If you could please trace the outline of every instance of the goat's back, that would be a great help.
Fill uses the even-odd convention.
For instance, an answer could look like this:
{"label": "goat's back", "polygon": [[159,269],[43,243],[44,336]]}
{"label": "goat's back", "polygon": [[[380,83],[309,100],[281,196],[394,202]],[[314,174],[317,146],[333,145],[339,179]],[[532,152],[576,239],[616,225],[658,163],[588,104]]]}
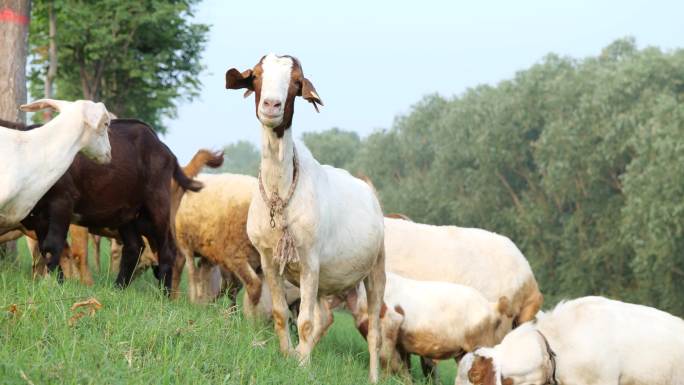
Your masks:
{"label": "goat's back", "polygon": [[158,194],[159,204],[163,204],[164,197],[170,195],[170,184],[176,162],[176,158],[166,145],[162,143],[152,129],[146,123],[132,119],[113,119],[110,124],[109,137],[112,150],[112,161],[107,164],[99,164],[80,154],[76,156],[71,166],[44,198],[52,199],[69,194],[74,200],[74,211],[77,215],[79,224],[96,227],[116,227],[135,218],[146,199],[154,194]]}
{"label": "goat's back", "polygon": [[385,218],[386,270],[413,279],[432,281],[445,281],[473,287],[481,292],[488,300],[494,302],[504,295],[513,302],[514,313],[518,313],[528,297],[539,295],[537,284],[528,261],[512,241],[506,237],[477,228],[464,228],[453,226],[437,226],[417,223],[401,219]]}
{"label": "goat's back", "polygon": [[213,259],[219,257],[228,259],[237,257],[249,258],[250,266],[259,266],[258,256],[253,249],[246,232],[246,226],[248,213],[253,194],[257,187],[256,178],[251,176],[226,173],[219,174],[200,174],[196,179],[204,183],[204,188],[199,192],[187,192],[182,199],[176,217],[176,233],[180,247],[210,258],[214,263],[219,262]]}
{"label": "goat's back", "polygon": [[[595,296],[589,296],[562,303],[550,312],[543,314],[537,324],[537,328],[550,337],[557,354],[561,372],[565,363],[576,368],[583,369],[588,373],[592,370],[607,370],[611,368],[619,370],[615,375],[621,378],[624,383],[681,384],[684,373],[684,320],[665,312],[651,307],[623,302]],[[580,383],[590,378],[582,378],[581,370],[574,375],[580,376]]]}

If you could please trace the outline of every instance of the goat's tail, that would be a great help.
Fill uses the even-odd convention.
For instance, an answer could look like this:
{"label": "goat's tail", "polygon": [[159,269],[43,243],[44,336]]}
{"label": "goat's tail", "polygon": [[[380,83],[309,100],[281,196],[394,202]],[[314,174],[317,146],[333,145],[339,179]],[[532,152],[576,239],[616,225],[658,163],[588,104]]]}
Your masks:
{"label": "goat's tail", "polygon": [[219,168],[223,163],[224,159],[224,155],[223,151],[212,152],[205,149],[201,149],[194,155],[192,159],[183,169],[184,174],[190,178],[196,177],[204,166],[207,166],[211,168]]}
{"label": "goat's tail", "polygon": [[186,190],[197,192],[201,190],[204,187],[202,183],[193,179],[189,177],[184,173],[177,160],[175,162],[173,176],[174,179],[180,187]]}

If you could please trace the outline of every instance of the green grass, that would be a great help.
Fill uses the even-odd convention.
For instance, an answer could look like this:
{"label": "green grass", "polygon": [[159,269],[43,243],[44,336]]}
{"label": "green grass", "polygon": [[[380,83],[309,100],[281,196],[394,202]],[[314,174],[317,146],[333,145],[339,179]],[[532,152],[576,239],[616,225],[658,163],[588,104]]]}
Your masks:
{"label": "green grass", "polygon": [[[114,276],[105,271],[94,274],[95,286],[86,287],[73,280],[60,284],[52,277],[33,281],[30,276],[30,263],[23,239],[19,246],[19,258],[7,257],[0,261],[0,353],[0,383],[7,384],[244,384],[367,384],[368,353],[365,342],[356,330],[349,314],[336,313],[334,325],[315,349],[309,367],[300,368],[294,359],[288,359],[279,354],[277,341],[270,326],[255,324],[242,318],[242,313],[231,308],[227,298],[210,305],[194,305],[183,299],[171,301],[163,297],[151,273],[146,273],[125,290],[113,288]],[[73,302],[96,297],[104,306],[92,316],[85,316],[70,326],[68,320],[75,314],[69,309]],[[440,365],[442,383],[452,385],[456,368],[451,361]],[[418,361],[414,358],[413,382],[422,383]],[[381,384],[402,384],[402,378],[382,376]],[[7,311],[11,304],[17,304],[18,313]],[[104,256],[103,267],[108,266],[108,257]]]}

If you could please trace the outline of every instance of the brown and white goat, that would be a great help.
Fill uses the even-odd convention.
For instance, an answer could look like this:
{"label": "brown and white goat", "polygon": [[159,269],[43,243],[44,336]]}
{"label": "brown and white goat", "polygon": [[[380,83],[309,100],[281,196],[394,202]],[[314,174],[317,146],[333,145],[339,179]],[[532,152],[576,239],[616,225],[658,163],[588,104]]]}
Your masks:
{"label": "brown and white goat", "polygon": [[451,282],[472,287],[480,292],[490,301],[496,301],[503,296],[510,299],[510,310],[515,318],[509,321],[509,327],[532,320],[542,304],[543,298],[528,261],[514,243],[507,237],[481,229],[450,226],[439,226],[417,223],[405,219],[385,218],[385,226],[386,270],[410,278],[419,280]]}
{"label": "brown and white goat", "polygon": [[[415,354],[435,360],[457,358],[479,347],[492,346],[499,342],[509,329],[505,326],[512,316],[508,311],[508,300],[505,296],[494,302],[488,301],[479,291],[467,286],[444,282],[413,280],[388,272],[381,316],[382,345],[380,359],[384,366],[394,372],[399,372],[408,375],[409,364],[409,354]],[[364,284],[360,284],[356,289],[347,294],[347,306],[353,314],[358,329],[365,338],[367,331],[367,307]]]}
{"label": "brown and white goat", "polygon": [[288,309],[283,288],[283,277],[299,286],[301,291],[301,306],[297,322],[299,341],[296,352],[302,365],[309,362],[311,351],[321,337],[327,324],[325,295],[343,292],[356,286],[363,279],[368,290],[369,320],[368,344],[370,355],[369,377],[371,382],[378,381],[379,315],[385,281],[382,210],[373,190],[365,183],[341,169],[320,165],[303,144],[295,145],[291,128],[296,96],[301,96],[315,106],[322,103],[313,85],[304,75],[299,61],[292,56],[265,55],[252,69],[241,72],[231,67],[226,74],[226,89],[246,89],[246,95],[255,93],[256,115],[261,124],[262,146],[260,169],[263,194],[256,190],[250,206],[246,230],[250,239],[259,252],[264,273],[272,295],[274,325],[283,353],[292,354],[288,328]]}

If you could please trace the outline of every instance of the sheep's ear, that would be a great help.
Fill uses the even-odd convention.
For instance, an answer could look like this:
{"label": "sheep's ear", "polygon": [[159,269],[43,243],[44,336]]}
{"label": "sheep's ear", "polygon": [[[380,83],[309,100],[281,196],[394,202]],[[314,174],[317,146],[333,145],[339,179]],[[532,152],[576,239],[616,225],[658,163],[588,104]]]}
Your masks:
{"label": "sheep's ear", "polygon": [[87,101],[83,103],[83,117],[86,124],[92,128],[97,129],[100,125],[103,119],[109,119],[108,113],[103,103],[95,103]]}
{"label": "sheep's ear", "polygon": [[241,72],[234,68],[230,68],[226,73],[226,89],[242,89],[246,88],[245,97],[249,96],[254,89],[253,80],[252,70],[250,69]]}
{"label": "sheep's ear", "polygon": [[468,378],[470,382],[474,385],[496,385],[496,375],[495,371],[493,367],[492,358],[487,358],[479,356],[476,356],[473,362],[471,367],[468,372]]}
{"label": "sheep's ear", "polygon": [[28,112],[32,112],[41,110],[49,108],[53,109],[59,113],[69,102],[59,100],[51,99],[41,99],[27,104],[21,105],[19,108],[23,111]]}
{"label": "sheep's ear", "polygon": [[312,103],[317,112],[320,112],[318,108],[317,104],[324,105],[322,101],[316,91],[312,83],[308,79],[304,78],[302,80],[302,87],[299,96],[301,96],[306,100]]}

